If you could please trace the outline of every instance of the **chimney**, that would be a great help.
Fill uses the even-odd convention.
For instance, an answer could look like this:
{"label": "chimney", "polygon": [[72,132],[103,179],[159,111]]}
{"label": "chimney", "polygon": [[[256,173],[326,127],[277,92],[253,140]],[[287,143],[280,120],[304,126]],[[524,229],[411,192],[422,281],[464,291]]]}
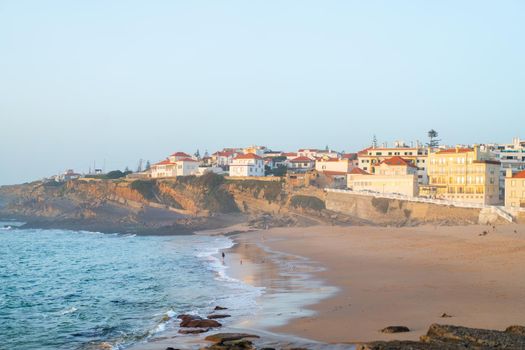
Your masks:
{"label": "chimney", "polygon": [[512,168],[508,168],[506,171],[506,177],[508,178],[512,178],[513,174],[512,172]]}

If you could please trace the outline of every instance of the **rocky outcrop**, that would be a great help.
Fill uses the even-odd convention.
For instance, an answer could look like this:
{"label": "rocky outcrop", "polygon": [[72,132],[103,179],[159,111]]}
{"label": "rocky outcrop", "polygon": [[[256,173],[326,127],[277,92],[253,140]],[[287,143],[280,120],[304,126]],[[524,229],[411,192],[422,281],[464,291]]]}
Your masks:
{"label": "rocky outcrop", "polygon": [[206,317],[209,319],[218,319],[231,317],[231,315],[225,314],[211,314]]}
{"label": "rocky outcrop", "polygon": [[177,318],[181,320],[180,324],[179,326],[183,328],[217,328],[223,325],[217,321],[210,319],[204,319],[199,316],[193,315],[183,314],[185,315],[179,315]]}
{"label": "rocky outcrop", "polygon": [[384,328],[380,331],[383,333],[397,333],[410,332],[410,330],[408,327],[404,326],[390,326],[385,328]]}
{"label": "rocky outcrop", "polygon": [[244,350],[255,349],[255,347],[250,339],[255,339],[260,337],[252,334],[240,333],[220,333],[206,337],[205,340],[209,341],[214,343],[214,344],[205,348],[209,350]]}
{"label": "rocky outcrop", "polygon": [[396,350],[400,349],[417,350],[433,350],[442,349],[449,350],[472,349],[480,350],[491,349],[525,349],[525,338],[524,331],[525,327],[521,326],[512,326],[503,331],[480,329],[449,325],[432,324],[429,328],[426,335],[422,336],[419,342],[409,341],[382,341],[369,343],[360,345],[357,349],[362,350]]}

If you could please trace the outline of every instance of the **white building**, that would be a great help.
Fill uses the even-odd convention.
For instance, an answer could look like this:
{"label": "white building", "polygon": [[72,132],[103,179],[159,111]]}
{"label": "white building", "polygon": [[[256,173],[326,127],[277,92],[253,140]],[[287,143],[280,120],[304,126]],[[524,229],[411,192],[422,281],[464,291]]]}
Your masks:
{"label": "white building", "polygon": [[263,176],[264,176],[264,159],[257,155],[252,153],[245,154],[239,155],[232,160],[229,171],[229,175],[233,177]]}
{"label": "white building", "polygon": [[494,155],[495,159],[501,163],[499,177],[500,199],[505,198],[505,181],[506,173],[509,168],[514,173],[516,173],[525,170],[525,142],[516,136],[511,144],[490,144],[481,146],[481,150],[488,151]]}
{"label": "white building", "polygon": [[288,167],[291,169],[301,171],[306,171],[314,168],[315,166],[315,160],[305,156],[300,156],[295,158],[288,161]]}
{"label": "white building", "polygon": [[212,164],[224,168],[230,166],[233,160],[237,154],[238,153],[232,150],[222,150],[224,151],[219,151],[212,154]]}
{"label": "white building", "polygon": [[[196,175],[198,172],[199,162],[191,158],[181,158],[177,156],[171,156],[167,159],[151,166],[151,178],[159,178],[172,177],[183,176]],[[177,159],[174,161],[171,159]]]}
{"label": "white building", "polygon": [[298,158],[299,157],[307,157],[313,159],[319,158],[324,156],[332,158],[339,158],[339,153],[335,151],[330,150],[310,149],[299,149],[297,153]]}

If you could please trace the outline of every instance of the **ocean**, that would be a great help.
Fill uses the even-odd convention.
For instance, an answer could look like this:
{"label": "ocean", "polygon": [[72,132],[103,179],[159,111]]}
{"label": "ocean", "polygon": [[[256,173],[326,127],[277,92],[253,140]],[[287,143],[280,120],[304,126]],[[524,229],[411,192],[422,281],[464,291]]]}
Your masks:
{"label": "ocean", "polygon": [[261,294],[262,290],[227,277],[222,263],[216,256],[220,249],[231,247],[233,242],[226,237],[184,236],[143,236],[95,233],[81,231],[4,228],[9,223],[0,222],[0,328],[0,348],[21,350],[98,349],[102,346],[114,349],[123,349],[176,327],[174,316],[180,313],[207,315],[216,304],[227,308],[233,319],[248,316],[258,311],[256,300]]}

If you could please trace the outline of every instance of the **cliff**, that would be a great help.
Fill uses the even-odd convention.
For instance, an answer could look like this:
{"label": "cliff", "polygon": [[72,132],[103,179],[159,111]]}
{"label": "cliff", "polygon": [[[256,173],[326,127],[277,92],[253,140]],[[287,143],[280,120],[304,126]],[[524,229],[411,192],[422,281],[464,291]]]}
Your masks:
{"label": "cliff", "polygon": [[252,179],[238,180],[210,174],[199,177],[191,176],[174,179],[152,179],[142,180],[120,179],[116,180],[82,179],[62,183],[50,182],[35,182],[21,185],[0,187],[0,217],[25,220],[28,227],[48,227],[93,230],[104,232],[128,232],[148,234],[165,234],[190,233],[196,230],[221,227],[248,221],[255,227],[325,224],[336,224],[411,225],[423,223],[456,224],[479,223],[480,215],[479,210],[458,208],[375,198],[368,196],[352,196],[326,192],[315,187],[291,188],[281,178]]}

